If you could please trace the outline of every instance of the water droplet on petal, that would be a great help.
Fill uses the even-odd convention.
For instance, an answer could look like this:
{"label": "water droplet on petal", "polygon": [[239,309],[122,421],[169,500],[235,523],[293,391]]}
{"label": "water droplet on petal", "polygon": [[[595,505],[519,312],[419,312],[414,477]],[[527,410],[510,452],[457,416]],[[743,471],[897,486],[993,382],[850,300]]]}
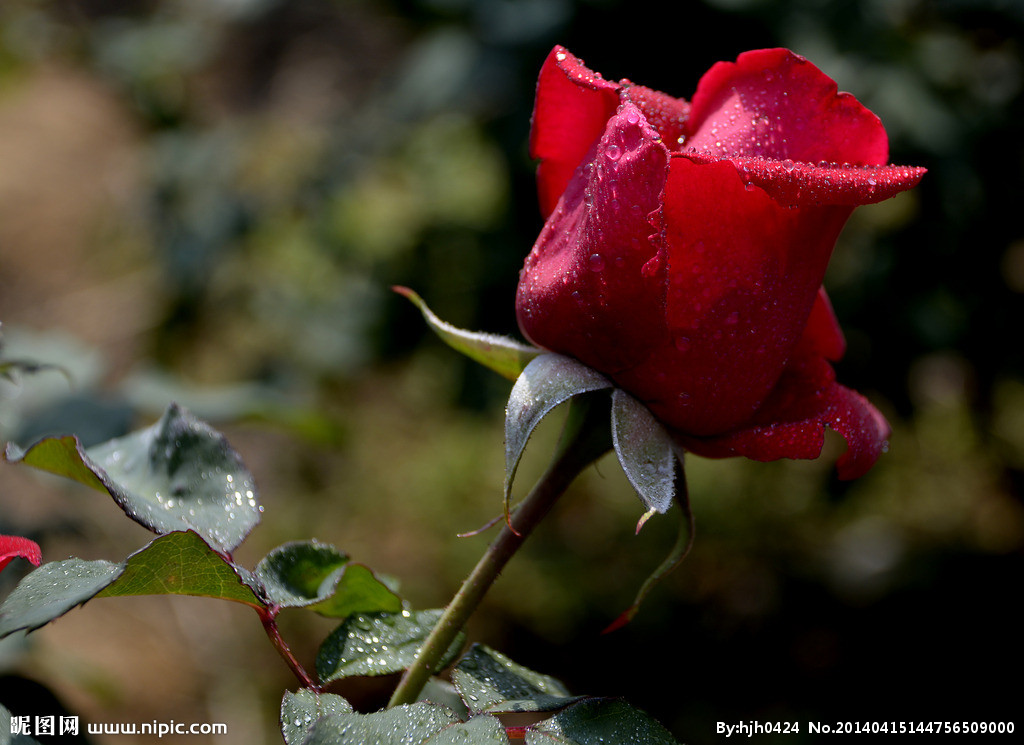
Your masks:
{"label": "water droplet on petal", "polygon": [[621,148],[618,145],[612,144],[606,148],[605,153],[606,157],[613,162],[619,160],[622,154]]}
{"label": "water droplet on petal", "polygon": [[588,258],[588,266],[591,271],[598,272],[602,271],[605,267],[605,259],[599,254],[594,253]]}

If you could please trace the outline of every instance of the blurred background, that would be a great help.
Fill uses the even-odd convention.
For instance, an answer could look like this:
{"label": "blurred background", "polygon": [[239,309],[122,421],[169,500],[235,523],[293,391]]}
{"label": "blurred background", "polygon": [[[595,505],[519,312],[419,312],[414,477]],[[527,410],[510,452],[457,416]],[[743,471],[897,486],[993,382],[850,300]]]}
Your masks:
{"label": "blurred background", "polygon": [[[883,118],[894,161],[930,169],[918,189],[855,213],[840,241],[826,284],[850,342],[838,378],[869,396],[894,424],[890,451],[869,475],[853,483],[836,482],[831,465],[843,444],[831,438],[820,462],[687,461],[698,536],[693,552],[622,632],[601,635],[674,541],[674,517],[655,519],[633,536],[642,508],[612,459],[582,477],[505,573],[470,628],[471,636],[585,694],[624,696],[693,745],[716,742],[715,722],[798,720],[805,735],[758,741],[807,742],[806,721],[1007,720],[1019,713],[1020,612],[1024,539],[1024,361],[1018,330],[1024,317],[1023,149],[1024,6],[1014,0],[709,0],[653,6],[610,0],[4,0],[0,7],[0,307],[5,357],[53,362],[69,369],[73,384],[53,372],[0,383],[0,438],[26,444],[44,434],[75,432],[90,445],[150,423],[174,399],[225,432],[257,477],[265,520],[235,556],[250,566],[283,541],[315,537],[400,580],[404,595],[419,609],[445,604],[490,537],[455,538],[500,513],[503,406],[510,384],[442,346],[390,284],[411,285],[443,318],[463,327],[516,335],[513,300],[518,271],[541,226],[526,143],[536,75],[550,47],[560,42],[599,71],[688,98],[707,67],[750,48],[783,45],[808,57]],[[279,743],[276,716],[282,690],[296,685],[247,608],[198,598],[97,600],[28,637],[0,644],[0,702],[54,713],[59,705],[91,722],[226,722],[231,732],[216,743]],[[119,560],[150,539],[111,502],[86,489],[5,464],[0,469],[0,532],[28,534],[42,543],[46,561],[76,556]],[[300,659],[308,663],[333,623],[292,610],[281,622]],[[522,490],[539,471],[559,426],[552,421],[538,433],[518,479]],[[365,710],[380,706],[394,681],[378,679],[341,688]],[[22,568],[10,567],[0,589],[9,591]],[[42,700],[26,680],[43,685],[57,700]]]}

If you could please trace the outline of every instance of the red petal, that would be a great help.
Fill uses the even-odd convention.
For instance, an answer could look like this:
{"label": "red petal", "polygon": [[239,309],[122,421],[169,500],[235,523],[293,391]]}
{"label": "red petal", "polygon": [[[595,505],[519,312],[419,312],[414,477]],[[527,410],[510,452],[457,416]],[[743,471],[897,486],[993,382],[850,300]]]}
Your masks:
{"label": "red petal", "polygon": [[619,105],[619,85],[605,80],[598,74],[586,68],[582,62],[561,46],[556,46],[544,62],[539,77],[532,123],[530,146],[531,157],[541,159],[537,174],[539,195],[542,213],[545,218],[549,216],[576,169],[605,129],[606,123]]}
{"label": "red petal", "polygon": [[828,164],[814,164],[790,160],[774,160],[763,158],[739,157],[721,158],[704,151],[686,151],[678,155],[702,163],[727,160],[733,163],[744,182],[755,185],[765,190],[775,200],[786,205],[845,205],[852,206],[880,202],[915,186],[926,172],[925,168],[890,165],[859,166]]}
{"label": "red petal", "polygon": [[628,81],[624,81],[623,97],[637,105],[652,126],[660,133],[665,144],[670,149],[678,149],[686,133],[686,127],[689,119],[690,105],[686,101],[640,85],[628,84]]}
{"label": "red petal", "polygon": [[41,550],[38,544],[28,539],[18,536],[12,536],[0,535],[0,572],[15,558],[20,557],[24,558],[37,567],[41,561]]}
{"label": "red petal", "polygon": [[742,53],[735,63],[719,62],[704,75],[692,100],[690,133],[685,146],[727,157],[747,156],[810,162],[834,162],[866,165],[887,163],[888,157],[887,136],[879,119],[849,94],[838,93],[836,83],[807,60],[784,49],[766,49]]}
{"label": "red petal", "polygon": [[801,374],[783,376],[777,392],[758,415],[758,421],[771,420],[713,438],[680,438],[685,447],[695,453],[708,457],[742,456],[759,461],[769,461],[784,458],[814,459],[820,455],[825,439],[824,428],[829,427],[842,435],[849,446],[836,463],[839,478],[846,480],[855,479],[868,471],[886,449],[890,428],[881,413],[860,394],[833,381],[825,384],[823,388],[799,389],[807,382]]}
{"label": "red petal", "polygon": [[828,360],[837,361],[843,357],[846,347],[845,338],[824,288],[820,288],[801,338],[795,350],[795,354],[803,354],[823,357]]}
{"label": "red petal", "polygon": [[[669,426],[695,435],[717,435],[749,421],[776,384],[808,323],[834,242],[851,209],[844,207],[784,208],[758,188],[746,188],[728,162],[700,164],[672,156],[664,196],[664,238],[668,260],[665,308],[667,331],[660,347],[649,357],[638,361],[635,367],[614,376],[617,382],[646,403]],[[833,351],[837,345],[831,333],[822,333],[820,311],[814,322],[814,338]]]}
{"label": "red petal", "polygon": [[664,272],[644,272],[658,250],[648,237],[654,232],[648,216],[658,210],[667,172],[668,151],[634,104],[626,103],[609,120],[607,130],[573,178],[526,261],[518,288],[517,312],[522,333],[538,345],[577,357],[581,361],[609,375],[646,357],[652,345],[664,337]]}

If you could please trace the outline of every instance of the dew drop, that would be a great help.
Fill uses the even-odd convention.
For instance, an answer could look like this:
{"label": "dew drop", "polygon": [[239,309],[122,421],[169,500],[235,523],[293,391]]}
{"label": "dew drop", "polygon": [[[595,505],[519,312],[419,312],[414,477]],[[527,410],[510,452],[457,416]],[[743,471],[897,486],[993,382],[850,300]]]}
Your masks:
{"label": "dew drop", "polygon": [[598,272],[602,271],[605,267],[605,259],[599,254],[594,253],[588,259],[588,267],[591,271]]}
{"label": "dew drop", "polygon": [[674,344],[677,350],[681,352],[686,352],[690,348],[691,342],[690,338],[684,335],[677,335],[674,340]]}
{"label": "dew drop", "polygon": [[605,153],[606,157],[610,160],[614,162],[618,160],[622,156],[622,150],[618,145],[612,144],[606,148]]}
{"label": "dew drop", "polygon": [[782,161],[782,166],[784,170],[788,172],[792,172],[795,168],[795,163],[790,159],[786,159]]}

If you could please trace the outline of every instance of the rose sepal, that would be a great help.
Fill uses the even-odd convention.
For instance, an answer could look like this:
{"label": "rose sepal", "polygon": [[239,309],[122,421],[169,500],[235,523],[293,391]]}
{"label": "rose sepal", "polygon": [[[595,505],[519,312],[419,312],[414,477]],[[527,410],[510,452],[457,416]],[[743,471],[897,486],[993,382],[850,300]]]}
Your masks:
{"label": "rose sepal", "polygon": [[664,514],[672,505],[675,495],[675,486],[677,467],[682,468],[683,454],[666,430],[643,404],[621,389],[615,389],[612,393],[611,425],[614,449],[625,474],[648,510],[637,525],[637,533],[649,517],[656,513]]}
{"label": "rose sepal", "polygon": [[504,507],[507,523],[512,486],[517,469],[527,443],[535,428],[546,415],[559,405],[581,394],[612,388],[612,383],[601,374],[571,358],[551,353],[539,356],[528,364],[513,386],[506,409],[505,428],[505,456]]}
{"label": "rose sepal", "polygon": [[542,349],[521,343],[509,337],[481,332],[474,332],[458,328],[436,316],[416,292],[406,287],[394,286],[392,290],[410,300],[419,310],[430,327],[442,341],[461,353],[510,380],[516,380],[531,360],[544,353]]}
{"label": "rose sepal", "polygon": [[503,507],[506,525],[512,526],[511,494],[516,473],[529,439],[539,423],[561,404],[591,395],[609,392],[601,413],[590,412],[586,426],[593,429],[592,439],[603,442],[597,449],[613,449],[626,476],[646,509],[635,527],[637,534],[652,515],[665,513],[676,503],[683,513],[677,540],[669,555],[643,584],[633,604],[610,626],[609,630],[625,624],[634,616],[641,602],[656,583],[685,557],[693,543],[693,519],[689,507],[683,468],[684,451],[680,444],[642,402],[617,387],[604,375],[573,358],[526,346],[505,337],[466,331],[440,320],[412,290],[396,286],[395,290],[416,304],[433,330],[455,349],[504,375],[531,354],[515,381],[506,408],[505,431],[505,476],[503,492]]}

